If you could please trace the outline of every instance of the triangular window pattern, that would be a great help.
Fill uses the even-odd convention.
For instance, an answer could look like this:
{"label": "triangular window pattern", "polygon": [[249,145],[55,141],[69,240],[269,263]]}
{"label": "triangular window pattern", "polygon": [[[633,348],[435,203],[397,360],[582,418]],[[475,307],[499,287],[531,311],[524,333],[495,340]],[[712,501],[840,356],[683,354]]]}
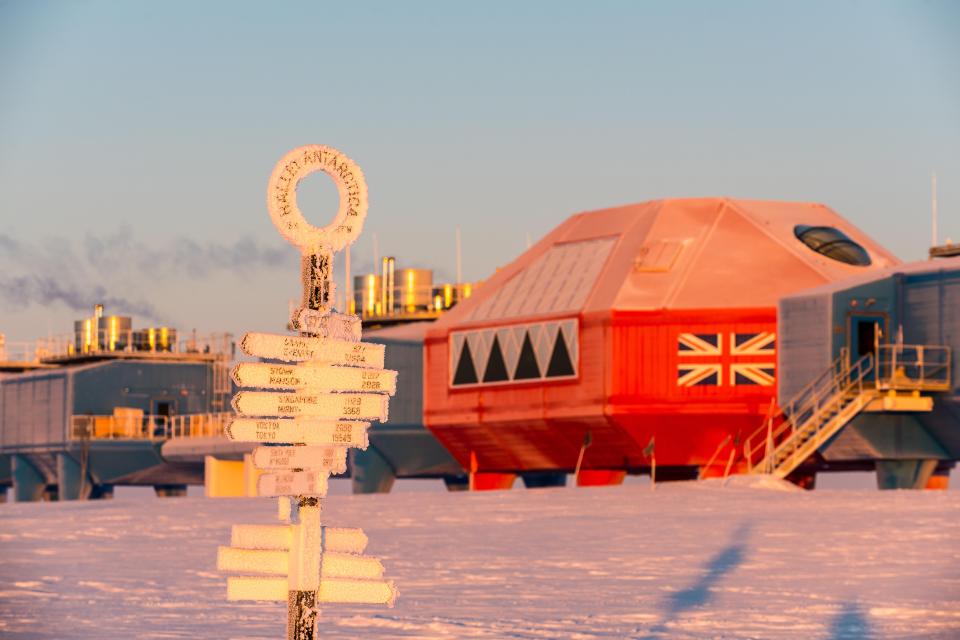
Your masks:
{"label": "triangular window pattern", "polygon": [[453,385],[458,385],[477,384],[478,380],[473,360],[468,341],[464,340],[457,367],[453,380]]}
{"label": "triangular window pattern", "polygon": [[575,373],[566,344],[563,338],[563,331],[558,331],[553,350],[547,370],[546,377],[566,377],[575,375]]}
{"label": "triangular window pattern", "polygon": [[514,380],[521,380],[540,379],[541,375],[529,333],[524,334],[524,339],[515,373],[513,377]]}
{"label": "triangular window pattern", "polygon": [[495,336],[493,342],[485,371],[483,377],[483,383],[508,381],[509,378],[504,359],[497,336]]}

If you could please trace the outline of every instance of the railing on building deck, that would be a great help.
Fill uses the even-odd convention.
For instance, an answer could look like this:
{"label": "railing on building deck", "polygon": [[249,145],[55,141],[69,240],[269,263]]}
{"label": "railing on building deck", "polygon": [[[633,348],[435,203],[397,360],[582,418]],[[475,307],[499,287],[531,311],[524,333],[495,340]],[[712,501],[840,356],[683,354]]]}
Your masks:
{"label": "railing on building deck", "polygon": [[841,355],[827,370],[799,392],[776,413],[768,417],[764,425],[748,437],[744,445],[744,454],[749,467],[753,466],[758,459],[765,459],[782,443],[789,439],[797,429],[801,429],[810,422],[817,419],[843,401],[845,396],[852,393],[859,394],[870,384],[866,379],[874,369],[875,364],[873,354],[868,354],[848,368]]}
{"label": "railing on building deck", "polygon": [[150,330],[98,330],[87,335],[67,334],[29,342],[6,343],[0,353],[0,361],[37,362],[53,361],[82,356],[100,356],[114,354],[136,354],[148,357],[153,354],[181,354],[202,355],[224,359],[233,358],[235,352],[232,333],[214,333],[207,335],[197,335],[194,331],[187,335],[174,332],[153,335]]}
{"label": "railing on building deck", "polygon": [[191,414],[174,416],[148,415],[76,415],[71,418],[71,440],[143,440],[164,441],[172,438],[191,437],[215,437],[223,434],[225,426],[233,419],[235,414],[229,413]]}
{"label": "railing on building deck", "polygon": [[[824,371],[783,405],[778,412],[767,417],[763,425],[746,439],[743,456],[751,469],[758,459],[768,460],[775,449],[798,433],[812,437],[811,424],[820,430],[833,415],[839,415],[854,397],[861,397],[857,407],[865,406],[864,395],[901,391],[947,391],[951,389],[951,348],[943,345],[908,345],[895,343],[877,345],[876,353],[869,353],[851,365],[846,350]],[[847,416],[847,421],[855,416],[855,412]]]}
{"label": "railing on building deck", "polygon": [[945,391],[950,389],[951,381],[951,350],[949,346],[924,345],[883,344],[878,347],[876,370],[877,388],[883,390],[916,390]]}

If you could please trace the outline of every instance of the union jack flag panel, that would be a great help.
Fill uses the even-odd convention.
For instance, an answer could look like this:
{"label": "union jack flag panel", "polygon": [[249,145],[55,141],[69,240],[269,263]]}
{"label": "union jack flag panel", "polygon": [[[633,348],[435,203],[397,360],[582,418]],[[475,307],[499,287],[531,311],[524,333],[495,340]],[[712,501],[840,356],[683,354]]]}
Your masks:
{"label": "union jack flag panel", "polygon": [[735,333],[731,335],[733,345],[732,352],[733,356],[742,355],[775,355],[775,332],[760,332],[758,333]]}
{"label": "union jack flag panel", "polygon": [[678,367],[678,385],[688,387],[705,385],[718,386],[722,384],[721,379],[721,365],[717,364],[697,365],[690,365],[680,364]]}
{"label": "union jack flag panel", "polygon": [[708,386],[773,386],[775,379],[775,332],[736,333],[732,332],[702,334],[684,333],[678,334],[678,347],[677,384],[681,387]]}
{"label": "union jack flag panel", "polygon": [[720,356],[722,352],[722,334],[703,334],[681,333],[678,337],[678,347],[679,355],[684,356]]}

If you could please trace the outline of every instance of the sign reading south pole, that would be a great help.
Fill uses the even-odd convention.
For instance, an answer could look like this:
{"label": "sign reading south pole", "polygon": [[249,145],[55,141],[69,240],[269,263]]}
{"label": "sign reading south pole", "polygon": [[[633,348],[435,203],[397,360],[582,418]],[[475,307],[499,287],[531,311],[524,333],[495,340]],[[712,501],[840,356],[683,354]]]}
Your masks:
{"label": "sign reading south pole", "polygon": [[[237,525],[231,546],[219,548],[218,566],[221,570],[244,574],[228,578],[228,600],[286,600],[288,604],[287,640],[313,640],[319,603],[393,604],[397,594],[392,582],[384,580],[381,561],[361,555],[367,537],[358,529],[327,529],[320,524],[320,501],[327,493],[330,476],[345,472],[349,447],[367,448],[370,422],[387,420],[389,397],[395,393],[397,372],[384,369],[384,345],[362,342],[360,318],[332,308],[336,288],[332,278],[334,254],[352,243],[361,232],[367,211],[367,187],[362,171],[350,158],[333,148],[311,144],[290,151],[278,162],[268,182],[267,205],[271,220],[284,238],[301,251],[302,301],[289,320],[298,335],[247,333],[240,342],[244,353],[270,362],[240,362],[232,373],[239,390],[232,402],[238,417],[226,429],[226,435],[235,441],[263,443],[253,451],[253,464],[264,472],[258,480],[257,495],[277,497],[282,525]],[[339,208],[329,226],[315,227],[307,222],[297,203],[296,188],[301,179],[320,170],[335,182],[340,196]]]}

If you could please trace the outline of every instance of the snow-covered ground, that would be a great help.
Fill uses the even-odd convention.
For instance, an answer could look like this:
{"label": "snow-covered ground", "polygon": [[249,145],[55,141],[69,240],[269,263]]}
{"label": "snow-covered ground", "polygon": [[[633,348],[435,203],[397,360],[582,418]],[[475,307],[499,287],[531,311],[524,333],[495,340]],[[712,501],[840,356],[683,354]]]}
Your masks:
{"label": "snow-covered ground", "polygon": [[[808,493],[707,483],[660,485],[654,493],[646,486],[474,493],[411,492],[369,496],[334,495],[325,502],[325,521],[334,526],[362,526],[370,537],[368,553],[381,557],[401,592],[395,609],[334,605],[324,610],[320,638],[960,638],[960,492],[897,492],[822,490]],[[280,638],[284,636],[285,604],[227,603],[223,575],[215,571],[216,546],[228,543],[232,523],[274,523],[275,501],[266,499],[187,498],[0,505],[0,638]]]}

